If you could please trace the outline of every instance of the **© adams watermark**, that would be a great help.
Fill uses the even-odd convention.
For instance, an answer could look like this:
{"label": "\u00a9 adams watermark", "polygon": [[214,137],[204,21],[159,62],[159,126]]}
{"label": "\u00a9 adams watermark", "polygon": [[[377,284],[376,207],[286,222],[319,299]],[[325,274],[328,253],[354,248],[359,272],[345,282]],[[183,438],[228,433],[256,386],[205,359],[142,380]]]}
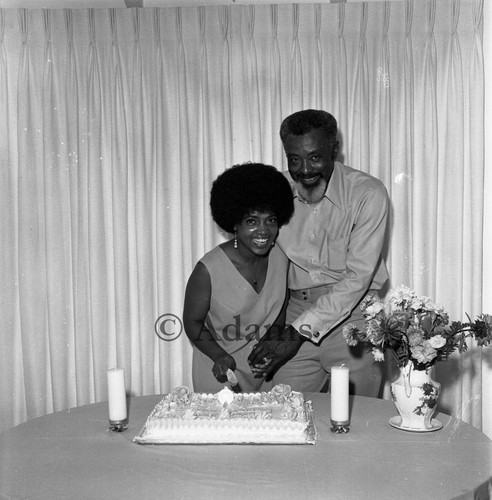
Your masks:
{"label": "\u00a9 adams watermark", "polygon": [[182,321],[178,316],[171,313],[165,313],[157,319],[154,327],[156,335],[162,340],[167,341],[171,341],[175,340],[179,338],[183,330],[183,325]]}
{"label": "\u00a9 adams watermark", "polygon": [[[220,332],[208,330],[205,325],[195,341],[203,340],[202,335],[209,334],[218,342],[225,341],[255,340],[259,340],[267,331],[271,330],[272,325],[267,324],[263,325],[249,324],[244,328],[242,328],[240,314],[231,318],[235,321],[225,325]],[[182,320],[177,315],[170,313],[165,313],[156,320],[154,329],[157,336],[162,340],[167,342],[175,340],[179,338],[184,329]],[[312,335],[310,325],[305,324],[300,327],[300,333],[310,339]],[[279,326],[274,326],[277,332],[273,331],[273,335],[277,334],[286,341],[284,329]],[[244,336],[240,335],[242,331]]]}

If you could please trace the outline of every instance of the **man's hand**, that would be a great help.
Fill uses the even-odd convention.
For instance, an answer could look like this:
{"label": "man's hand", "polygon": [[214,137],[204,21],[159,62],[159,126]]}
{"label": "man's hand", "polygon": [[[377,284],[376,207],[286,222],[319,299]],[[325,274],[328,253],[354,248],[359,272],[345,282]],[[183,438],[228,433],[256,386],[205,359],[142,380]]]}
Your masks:
{"label": "man's hand", "polygon": [[295,355],[306,338],[298,333],[293,327],[289,326],[282,329],[270,329],[259,341],[248,358],[248,362],[256,378],[264,377],[269,381],[278,369]]}
{"label": "man's hand", "polygon": [[235,371],[236,367],[236,363],[233,357],[227,353],[223,353],[223,354],[216,358],[212,370],[213,374],[218,381],[218,382],[223,383],[227,382],[227,373],[228,369]]}

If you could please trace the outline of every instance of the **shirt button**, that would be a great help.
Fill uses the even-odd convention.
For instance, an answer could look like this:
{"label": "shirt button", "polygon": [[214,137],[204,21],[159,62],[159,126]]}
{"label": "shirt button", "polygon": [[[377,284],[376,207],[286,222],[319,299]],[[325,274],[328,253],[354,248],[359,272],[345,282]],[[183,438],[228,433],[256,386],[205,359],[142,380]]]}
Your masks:
{"label": "shirt button", "polygon": [[316,338],[319,338],[320,334],[319,332],[316,332],[312,335]]}
{"label": "shirt button", "polygon": [[319,281],[320,277],[319,279],[319,276],[314,276],[313,280],[314,278],[314,281]]}
{"label": "shirt button", "polygon": [[311,234],[310,237],[311,241],[312,240],[316,239],[316,235],[315,234]]}

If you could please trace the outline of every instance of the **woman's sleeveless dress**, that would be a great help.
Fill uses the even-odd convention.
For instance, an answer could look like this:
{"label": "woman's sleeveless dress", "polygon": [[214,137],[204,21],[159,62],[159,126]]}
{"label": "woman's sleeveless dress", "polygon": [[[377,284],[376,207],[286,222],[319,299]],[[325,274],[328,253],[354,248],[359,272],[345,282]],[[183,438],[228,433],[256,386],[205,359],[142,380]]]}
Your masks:
{"label": "woman's sleeveless dress", "polygon": [[[260,390],[268,390],[269,385],[260,378],[254,378],[247,361],[253,347],[275,321],[280,313],[285,298],[288,261],[286,257],[278,247],[274,246],[269,253],[268,270],[263,288],[258,294],[251,285],[239,272],[219,245],[209,252],[200,260],[206,267],[210,275],[211,283],[211,294],[210,309],[205,322],[207,329],[213,334],[223,349],[233,356],[237,365],[236,373],[242,392],[252,392]],[[216,392],[222,389],[224,384],[219,383],[212,374],[213,361],[194,346],[193,353],[193,383],[195,392]]]}

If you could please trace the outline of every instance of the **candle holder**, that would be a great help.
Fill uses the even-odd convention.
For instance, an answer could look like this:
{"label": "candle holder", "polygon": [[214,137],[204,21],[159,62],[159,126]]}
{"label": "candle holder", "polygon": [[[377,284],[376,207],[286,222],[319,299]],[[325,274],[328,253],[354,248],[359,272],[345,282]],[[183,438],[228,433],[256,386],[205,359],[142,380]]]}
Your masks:
{"label": "candle holder", "polygon": [[334,433],[339,434],[345,434],[349,432],[350,428],[350,421],[336,421],[331,419],[331,422],[332,426],[330,430]]}
{"label": "candle holder", "polygon": [[128,418],[121,420],[109,420],[109,430],[117,432],[121,432],[125,431],[128,427]]}

